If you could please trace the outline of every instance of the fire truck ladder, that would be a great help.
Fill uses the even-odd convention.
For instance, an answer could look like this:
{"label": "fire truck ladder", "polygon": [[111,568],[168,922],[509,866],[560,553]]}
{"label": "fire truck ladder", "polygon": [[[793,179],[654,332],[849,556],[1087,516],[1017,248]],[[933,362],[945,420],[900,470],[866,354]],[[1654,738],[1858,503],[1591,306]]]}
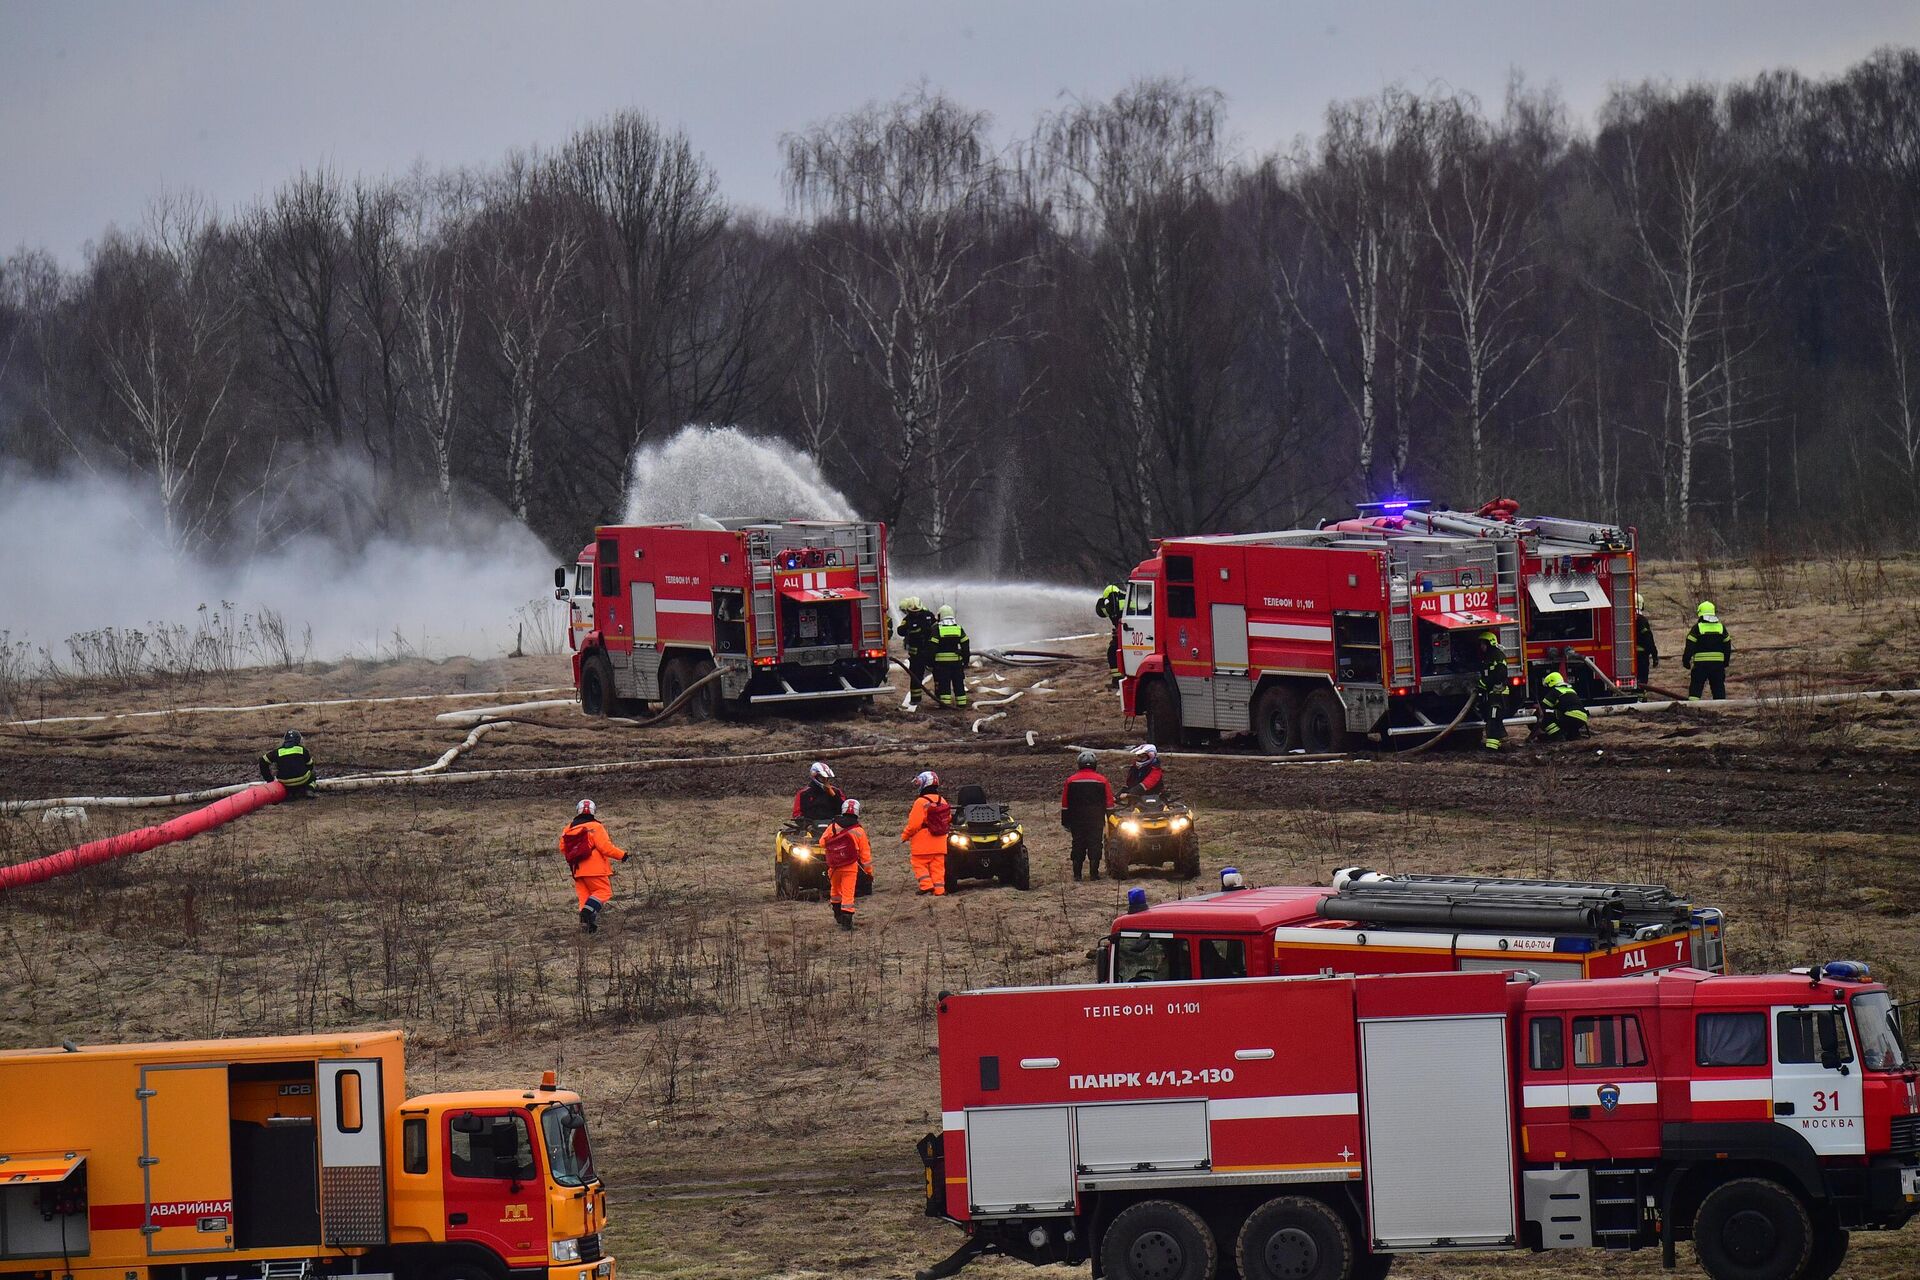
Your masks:
{"label": "fire truck ladder", "polygon": [[1691,922],[1691,906],[1663,886],[1513,878],[1485,878],[1433,875],[1411,875],[1376,881],[1355,881],[1319,904],[1319,913],[1326,918],[1376,924],[1453,925],[1471,928],[1573,931],[1603,938],[1650,928],[1666,929]]}
{"label": "fire truck ladder", "polygon": [[751,594],[750,613],[753,620],[753,653],[758,654],[770,653],[777,645],[777,600],[774,584],[772,533],[777,526],[755,525],[746,528]]}
{"label": "fire truck ladder", "polygon": [[307,1280],[311,1272],[311,1259],[275,1259],[262,1262],[259,1280]]}

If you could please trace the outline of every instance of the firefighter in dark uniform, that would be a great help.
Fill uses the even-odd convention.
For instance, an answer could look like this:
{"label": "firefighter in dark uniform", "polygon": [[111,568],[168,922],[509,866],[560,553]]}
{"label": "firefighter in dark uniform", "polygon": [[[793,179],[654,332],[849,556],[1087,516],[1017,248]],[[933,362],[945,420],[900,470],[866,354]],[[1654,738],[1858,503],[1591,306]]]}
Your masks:
{"label": "firefighter in dark uniform", "polygon": [[907,597],[901,601],[901,619],[898,632],[907,653],[909,686],[908,707],[916,710],[924,698],[924,685],[931,666],[937,621],[934,614],[925,608],[919,597]]}
{"label": "firefighter in dark uniform", "polygon": [[1545,676],[1538,708],[1545,727],[1539,731],[1548,744],[1563,742],[1589,736],[1590,730],[1588,713],[1576,689],[1560,672],[1554,670]]}
{"label": "firefighter in dark uniform", "polygon": [[1638,593],[1634,594],[1634,636],[1637,682],[1640,689],[1644,691],[1648,686],[1652,669],[1658,666],[1660,656],[1652,625],[1644,610],[1644,597]]}
{"label": "firefighter in dark uniform", "polygon": [[1696,622],[1687,634],[1682,655],[1682,666],[1690,671],[1688,700],[1698,700],[1706,688],[1710,687],[1715,700],[1726,699],[1725,676],[1733,651],[1730,635],[1724,623],[1718,619],[1713,601],[1702,601],[1697,608]]}
{"label": "firefighter in dark uniform", "polygon": [[1505,740],[1504,706],[1509,676],[1506,656],[1500,647],[1496,632],[1486,631],[1479,634],[1480,672],[1475,686],[1476,706],[1482,722],[1483,746],[1490,750],[1501,750]]}
{"label": "firefighter in dark uniform", "polygon": [[1082,880],[1083,864],[1091,869],[1091,879],[1099,881],[1105,819],[1115,802],[1109,781],[1097,769],[1097,756],[1092,750],[1079,753],[1078,770],[1065,781],[1061,798],[1061,822],[1072,838],[1071,855],[1073,880]]}
{"label": "firefighter in dark uniform", "polygon": [[300,732],[290,730],[286,733],[280,746],[263,754],[259,759],[259,771],[263,781],[279,780],[285,788],[289,800],[311,798],[311,787],[316,778],[311,753],[304,747]]}
{"label": "firefighter in dark uniform", "polygon": [[810,823],[831,821],[841,816],[847,796],[834,783],[835,773],[826,763],[816,761],[810,766],[808,783],[795,794],[792,811],[792,820],[797,823]]}
{"label": "firefighter in dark uniform", "polygon": [[971,657],[970,642],[966,630],[955,621],[954,611],[950,605],[941,605],[938,614],[938,623],[934,635],[932,662],[937,700],[942,707],[964,708],[969,705],[964,674]]}
{"label": "firefighter in dark uniform", "polygon": [[1123,671],[1120,658],[1121,624],[1125,601],[1125,593],[1118,585],[1108,584],[1096,601],[1096,615],[1110,622],[1111,634],[1107,654],[1110,682],[1110,688],[1118,685]]}

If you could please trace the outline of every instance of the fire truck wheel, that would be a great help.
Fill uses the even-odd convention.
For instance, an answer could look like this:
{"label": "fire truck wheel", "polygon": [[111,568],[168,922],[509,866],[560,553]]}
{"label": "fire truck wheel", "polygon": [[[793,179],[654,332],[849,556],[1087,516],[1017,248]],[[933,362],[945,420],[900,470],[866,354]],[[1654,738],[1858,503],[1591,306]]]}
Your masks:
{"label": "fire truck wheel", "polygon": [[1344,752],[1351,746],[1351,736],[1346,726],[1346,711],[1337,694],[1331,688],[1321,688],[1308,695],[1299,715],[1300,743],[1307,752],[1316,754]]}
{"label": "fire truck wheel", "polygon": [[1713,1189],[1702,1201],[1693,1224],[1694,1243],[1703,1269],[1712,1280],[1797,1280],[1812,1253],[1813,1227],[1807,1209],[1799,1198],[1777,1182],[1759,1178],[1740,1178]]}
{"label": "fire truck wheel", "polygon": [[1353,1242],[1347,1226],[1337,1212],[1320,1200],[1303,1196],[1281,1196],[1265,1202],[1250,1214],[1239,1233],[1236,1245],[1236,1258],[1242,1280],[1346,1280],[1353,1257]]}
{"label": "fire truck wheel", "polygon": [[616,708],[615,686],[611,665],[603,655],[596,655],[585,662],[581,677],[580,696],[582,711],[589,716],[601,717],[613,714]]}
{"label": "fire truck wheel", "polygon": [[1145,690],[1143,712],[1150,738],[1157,743],[1181,745],[1183,736],[1180,712],[1173,694],[1163,679],[1155,679]]}
{"label": "fire truck wheel", "polygon": [[1103,1273],[1117,1280],[1212,1280],[1217,1270],[1217,1247],[1211,1232],[1199,1215],[1185,1205],[1169,1200],[1144,1200],[1121,1211],[1108,1226],[1100,1244]]}
{"label": "fire truck wheel", "polygon": [[1253,704],[1252,720],[1258,744],[1263,754],[1282,755],[1298,747],[1299,727],[1299,699],[1296,691],[1283,685],[1271,685],[1260,693]]}

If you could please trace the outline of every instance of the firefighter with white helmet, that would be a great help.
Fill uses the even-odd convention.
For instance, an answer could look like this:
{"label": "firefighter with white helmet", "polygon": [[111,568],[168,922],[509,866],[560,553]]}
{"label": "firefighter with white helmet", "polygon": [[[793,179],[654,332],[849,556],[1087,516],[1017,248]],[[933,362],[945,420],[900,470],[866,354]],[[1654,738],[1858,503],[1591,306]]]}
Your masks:
{"label": "firefighter with white helmet", "polygon": [[1061,823],[1071,836],[1071,859],[1073,880],[1082,880],[1083,866],[1089,866],[1093,881],[1101,878],[1102,841],[1107,814],[1114,806],[1114,795],[1108,779],[1097,769],[1098,758],[1095,752],[1083,749],[1077,759],[1078,769],[1064,783],[1061,799]]}
{"label": "firefighter with white helmet", "polygon": [[1728,629],[1718,617],[1713,601],[1701,601],[1697,607],[1696,621],[1687,635],[1682,655],[1682,666],[1690,671],[1688,700],[1698,700],[1704,691],[1710,687],[1714,700],[1726,699],[1725,677],[1734,650]]}
{"label": "firefighter with white helmet", "polygon": [[592,799],[582,799],[578,804],[575,815],[559,837],[558,846],[572,873],[581,925],[588,933],[597,932],[599,916],[611,899],[612,862],[626,860],[629,854],[613,843],[597,816],[597,807]]}
{"label": "firefighter with white helmet", "polygon": [[932,664],[935,633],[938,625],[935,616],[917,596],[909,596],[900,601],[901,617],[898,632],[906,651],[908,662],[908,709],[917,710],[924,696],[924,685]]}
{"label": "firefighter with white helmet", "polygon": [[824,762],[816,761],[809,767],[809,782],[795,794],[791,818],[800,822],[832,821],[840,816],[846,797],[845,793],[834,784],[835,772]]}
{"label": "firefighter with white helmet", "polygon": [[899,839],[907,844],[918,894],[944,897],[946,890],[946,854],[952,826],[952,807],[940,794],[940,781],[937,774],[929,770],[917,774],[913,782],[918,793]]}
{"label": "firefighter with white helmet", "polygon": [[1589,717],[1583,701],[1570,681],[1558,671],[1550,671],[1544,678],[1538,709],[1545,728],[1538,731],[1547,743],[1561,742],[1588,736],[1590,732]]}
{"label": "firefighter with white helmet", "polygon": [[873,864],[869,839],[860,821],[860,802],[852,797],[843,801],[840,812],[821,839],[829,878],[830,896],[836,922],[842,930],[851,931],[854,927],[859,877],[863,871],[871,877]]}
{"label": "firefighter with white helmet", "polygon": [[966,631],[957,621],[952,605],[942,605],[938,612],[938,621],[933,640],[932,661],[937,699],[942,707],[966,708],[969,704],[965,681],[965,672],[971,657],[970,640]]}
{"label": "firefighter with white helmet", "polygon": [[1485,748],[1496,751],[1502,749],[1505,737],[1504,706],[1508,682],[1507,658],[1500,646],[1496,631],[1489,630],[1479,633],[1480,671],[1474,690],[1479,715],[1482,721],[1482,741]]}

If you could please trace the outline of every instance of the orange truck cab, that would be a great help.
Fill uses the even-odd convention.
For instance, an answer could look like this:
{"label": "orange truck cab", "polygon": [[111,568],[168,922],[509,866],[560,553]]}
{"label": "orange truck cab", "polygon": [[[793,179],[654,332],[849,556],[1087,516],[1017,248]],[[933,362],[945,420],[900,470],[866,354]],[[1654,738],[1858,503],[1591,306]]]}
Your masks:
{"label": "orange truck cab", "polygon": [[278,1280],[349,1274],[403,1280],[612,1280],[616,1263],[600,1249],[607,1197],[594,1166],[582,1100],[547,1077],[536,1087],[404,1097],[403,1033],[376,1031],[310,1036],[0,1051],[0,1275],[58,1280],[205,1280],[244,1274]]}

